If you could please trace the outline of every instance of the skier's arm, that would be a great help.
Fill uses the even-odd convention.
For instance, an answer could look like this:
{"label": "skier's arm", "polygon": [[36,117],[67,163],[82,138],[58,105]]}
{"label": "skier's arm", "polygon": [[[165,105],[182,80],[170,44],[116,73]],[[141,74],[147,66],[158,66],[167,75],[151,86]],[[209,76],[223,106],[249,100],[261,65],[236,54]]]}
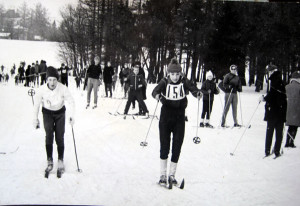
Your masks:
{"label": "skier's arm", "polygon": [[33,110],[33,124],[34,128],[37,128],[35,129],[39,128],[39,122],[38,115],[40,108],[40,106],[42,102],[42,92],[40,91],[38,92],[37,93],[37,94],[35,98],[35,102]]}
{"label": "skier's arm", "polygon": [[189,79],[185,78],[185,81],[184,81],[187,88],[192,94],[194,97],[202,97],[202,93],[201,90],[198,89],[196,85],[192,84],[192,83]]}

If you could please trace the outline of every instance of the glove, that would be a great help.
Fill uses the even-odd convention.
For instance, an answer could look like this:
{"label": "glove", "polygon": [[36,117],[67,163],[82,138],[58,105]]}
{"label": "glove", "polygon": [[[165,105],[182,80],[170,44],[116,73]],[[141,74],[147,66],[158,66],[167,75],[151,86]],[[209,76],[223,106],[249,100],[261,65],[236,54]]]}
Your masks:
{"label": "glove", "polygon": [[265,101],[265,100],[263,95],[259,97],[259,103],[263,101]]}
{"label": "glove", "polygon": [[200,90],[197,94],[198,101],[199,100],[202,98],[202,94]]}
{"label": "glove", "polygon": [[74,117],[70,117],[69,119],[69,123],[72,127],[74,125],[75,121]]}
{"label": "glove", "polygon": [[138,88],[142,88],[143,86],[144,85],[140,84],[139,83]]}
{"label": "glove", "polygon": [[160,93],[159,95],[158,93],[155,97],[156,100],[159,101],[161,97]]}
{"label": "glove", "polygon": [[34,119],[33,122],[33,126],[35,129],[39,129],[40,128],[40,124],[39,119]]}
{"label": "glove", "polygon": [[210,94],[211,92],[210,88],[207,92]]}

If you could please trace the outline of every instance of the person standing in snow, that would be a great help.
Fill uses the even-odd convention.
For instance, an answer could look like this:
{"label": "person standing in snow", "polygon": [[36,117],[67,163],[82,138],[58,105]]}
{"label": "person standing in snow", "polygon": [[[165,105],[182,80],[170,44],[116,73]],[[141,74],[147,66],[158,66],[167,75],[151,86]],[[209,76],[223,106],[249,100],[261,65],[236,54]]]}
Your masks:
{"label": "person standing in snow", "polygon": [[[219,90],[216,86],[216,84],[213,80],[213,75],[211,71],[206,72],[206,76],[207,80],[202,84],[201,91],[203,94],[203,108],[202,112],[201,117],[200,127],[206,127],[213,128],[213,127],[210,123],[210,115],[212,110],[214,98],[214,94],[219,94],[220,91]],[[204,125],[204,120],[206,116],[206,120]]]}
{"label": "person standing in snow", "polygon": [[98,92],[99,87],[101,83],[100,80],[102,73],[101,67],[100,64],[100,57],[98,56],[97,55],[94,59],[94,60],[87,70],[87,75],[88,79],[87,86],[87,105],[86,107],[87,109],[90,105],[91,93],[92,89],[94,93],[94,104],[93,109],[96,108],[97,108]]}
{"label": "person standing in snow", "polygon": [[66,67],[64,63],[62,63],[61,66],[58,71],[59,71],[61,79],[61,82],[62,84],[67,86],[68,88],[68,73],[70,69],[67,65]]}
{"label": "person standing in snow", "polygon": [[143,99],[142,87],[146,87],[146,83],[147,84],[143,76],[139,74],[139,66],[137,65],[133,68],[133,72],[130,74],[125,82],[126,85],[126,81],[127,82],[129,86],[129,90],[128,99],[125,107],[124,114],[127,115],[130,106],[133,101],[137,100],[139,104],[143,111],[145,111],[145,115],[149,112],[145,103]]}
{"label": "person standing in snow", "polygon": [[297,130],[300,125],[300,109],[299,105],[300,99],[300,71],[295,71],[292,75],[290,83],[284,88],[286,88],[287,102],[286,125],[289,126],[287,133],[286,142],[285,147],[289,147],[294,148],[296,147],[294,143],[295,138],[297,133]]}
{"label": "person standing in snow", "polygon": [[272,153],[270,153],[271,148],[274,129],[276,132],[276,140],[274,150],[275,156],[277,157],[281,155],[280,152],[283,135],[284,122],[286,121],[286,115],[287,103],[285,86],[282,80],[281,73],[277,68],[278,67],[274,65],[270,65],[266,68],[268,69],[270,84],[270,90],[265,96],[261,96],[259,100],[266,102],[265,107],[265,113],[264,120],[267,121],[267,125],[265,145],[265,155],[268,156]]}
{"label": "person standing in snow", "polygon": [[110,96],[109,97],[112,97],[112,77],[114,74],[114,70],[112,66],[111,65],[110,61],[108,61],[104,68],[103,73],[103,78],[105,89],[106,96],[104,97],[108,97],[108,90],[110,92]]}
{"label": "person standing in snow", "polygon": [[223,86],[225,89],[225,104],[222,116],[221,127],[225,127],[226,117],[230,107],[230,105],[232,106],[232,110],[234,123],[234,127],[238,127],[242,126],[238,124],[237,117],[237,109],[238,99],[237,92],[242,92],[242,85],[239,77],[237,74],[237,66],[235,65],[231,65],[230,68],[230,73],[226,74],[223,81]]}
{"label": "person standing in snow", "polygon": [[172,153],[169,173],[168,178],[168,182],[173,184],[177,184],[175,177],[176,170],[184,138],[185,128],[185,110],[188,103],[186,95],[189,90],[192,94],[192,95],[200,99],[202,95],[200,90],[194,85],[187,78],[183,76],[181,67],[177,60],[173,58],[167,68],[167,77],[163,78],[153,90],[152,95],[154,98],[162,103],[159,124],[160,146],[160,177],[159,184],[163,185],[167,184],[167,165],[171,139],[171,133],[173,133],[172,148]]}
{"label": "person standing in snow", "polygon": [[52,170],[53,166],[53,148],[54,132],[55,134],[55,140],[57,145],[58,159],[58,170],[61,170],[63,173],[64,167],[63,161],[64,157],[64,151],[65,147],[64,143],[65,121],[65,113],[66,109],[65,105],[65,101],[69,102],[70,108],[69,117],[68,119],[70,124],[73,125],[75,120],[74,119],[74,111],[75,103],[73,98],[67,87],[59,82],[58,83],[59,76],[58,71],[53,67],[48,67],[46,73],[47,79],[47,83],[41,86],[37,93],[35,100],[34,109],[34,115],[33,124],[36,129],[40,127],[40,122],[38,116],[40,105],[42,105],[43,121],[44,127],[46,134],[46,150],[48,165]]}

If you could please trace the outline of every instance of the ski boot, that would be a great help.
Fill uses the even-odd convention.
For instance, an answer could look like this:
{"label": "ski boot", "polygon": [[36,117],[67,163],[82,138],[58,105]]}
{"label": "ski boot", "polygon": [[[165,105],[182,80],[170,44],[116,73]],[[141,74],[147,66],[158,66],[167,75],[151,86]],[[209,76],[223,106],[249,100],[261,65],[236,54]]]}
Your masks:
{"label": "ski boot", "polygon": [[175,179],[174,175],[170,175],[168,178],[168,180],[169,184],[176,185],[178,184],[177,180]]}
{"label": "ski boot", "polygon": [[48,165],[46,169],[45,170],[45,178],[48,178],[50,172],[52,171],[53,167],[53,159],[52,158],[48,158],[47,163]]}
{"label": "ski boot", "polygon": [[162,175],[160,176],[159,185],[164,186],[168,185],[167,184],[167,179],[166,175]]}
{"label": "ski boot", "polygon": [[60,160],[59,158],[58,162],[57,177],[60,178],[61,178],[61,176],[64,172],[65,170],[63,160]]}
{"label": "ski boot", "polygon": [[86,107],[86,109],[88,109],[90,105],[89,102]]}
{"label": "ski boot", "polygon": [[93,109],[97,108],[97,104],[95,104],[92,109]]}
{"label": "ski boot", "polygon": [[200,124],[200,127],[204,127],[204,123],[202,121]]}
{"label": "ski boot", "polygon": [[214,128],[211,124],[207,123],[206,122],[205,127],[210,128]]}

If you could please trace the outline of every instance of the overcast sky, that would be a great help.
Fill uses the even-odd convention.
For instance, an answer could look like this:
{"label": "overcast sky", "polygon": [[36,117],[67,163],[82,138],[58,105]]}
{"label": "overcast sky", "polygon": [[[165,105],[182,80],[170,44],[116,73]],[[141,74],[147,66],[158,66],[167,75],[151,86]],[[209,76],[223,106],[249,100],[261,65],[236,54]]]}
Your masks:
{"label": "overcast sky", "polygon": [[29,8],[34,8],[36,4],[40,2],[44,8],[46,8],[48,11],[48,15],[51,20],[56,20],[60,21],[61,19],[59,11],[61,8],[68,4],[77,5],[78,0],[0,0],[0,4],[3,5],[6,10],[9,9],[17,9],[24,3],[22,2],[26,2]]}

